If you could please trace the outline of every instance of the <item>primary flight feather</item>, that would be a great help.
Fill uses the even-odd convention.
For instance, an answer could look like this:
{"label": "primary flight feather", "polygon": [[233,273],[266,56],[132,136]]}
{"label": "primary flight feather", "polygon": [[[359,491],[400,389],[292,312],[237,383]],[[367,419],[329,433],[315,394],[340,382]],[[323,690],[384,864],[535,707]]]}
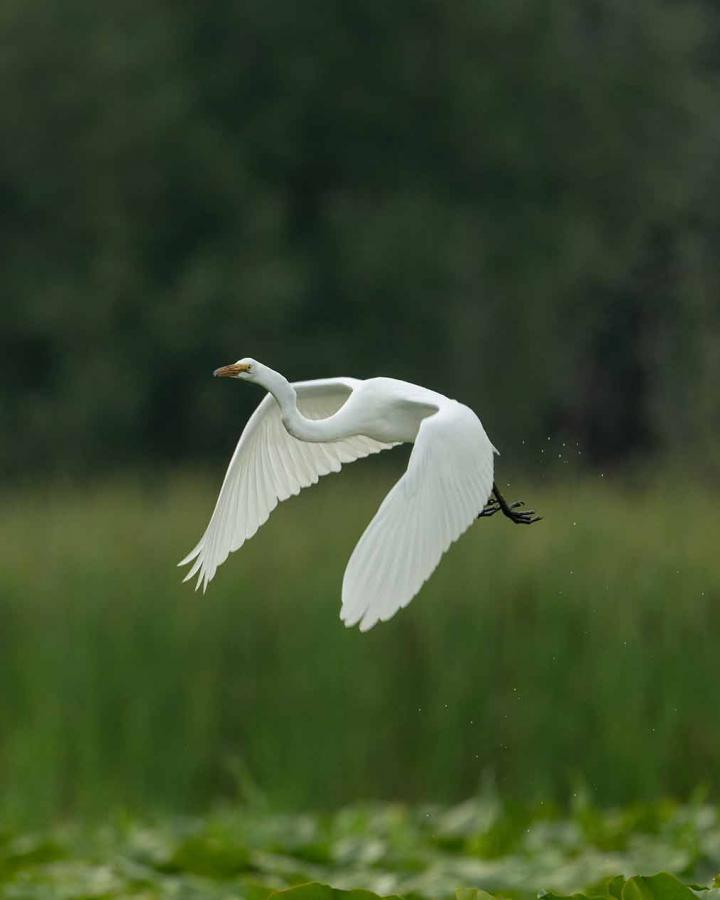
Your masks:
{"label": "primary flight feather", "polygon": [[514,521],[528,524],[539,519],[530,512],[516,512],[517,504],[507,505],[493,482],[493,448],[477,415],[469,407],[423,387],[390,378],[357,379],[344,377],[289,383],[281,374],[247,357],[215,371],[215,376],[235,378],[256,383],[268,392],[247,423],[230,462],[210,521],[199,543],[178,565],[192,564],[185,580],[195,577],[204,590],[228,555],[253,536],[279,503],[347,463],[405,442],[414,443],[407,470],[388,494],[353,551],[343,579],[341,617],[347,626],[358,624],[364,632],[408,604],[436,568],[445,550],[481,515],[491,515],[500,509]]}

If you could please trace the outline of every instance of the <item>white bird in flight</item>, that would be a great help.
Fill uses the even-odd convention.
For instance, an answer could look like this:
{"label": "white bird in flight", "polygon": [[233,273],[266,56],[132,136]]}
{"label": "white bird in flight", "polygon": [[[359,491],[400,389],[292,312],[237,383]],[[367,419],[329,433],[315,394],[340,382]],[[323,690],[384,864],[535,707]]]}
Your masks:
{"label": "white bird in flight", "polygon": [[531,524],[540,519],[532,511],[518,512],[521,502],[507,504],[494,483],[493,447],[477,415],[468,407],[437,392],[396,379],[379,377],[363,380],[340,377],[289,383],[281,374],[249,357],[215,370],[214,376],[235,378],[257,384],[268,392],[248,421],[229,464],[211,519],[200,541],[178,565],[193,563],[184,581],[197,576],[196,590],[202,583],[203,592],[221,564],[260,528],[277,504],[349,462],[406,442],[414,444],[406,472],[388,493],[352,553],[343,578],[341,618],[348,627],[358,624],[364,632],[408,605],[437,566],[443,554],[477,518],[501,511],[516,523]]}

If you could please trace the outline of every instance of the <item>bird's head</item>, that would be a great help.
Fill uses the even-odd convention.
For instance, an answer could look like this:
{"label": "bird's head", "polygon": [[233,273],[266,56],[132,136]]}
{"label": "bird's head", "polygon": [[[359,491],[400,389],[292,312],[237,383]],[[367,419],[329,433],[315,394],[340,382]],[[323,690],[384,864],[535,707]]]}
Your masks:
{"label": "bird's head", "polygon": [[216,369],[212,374],[216,377],[225,377],[236,378],[248,381],[255,381],[265,368],[262,364],[251,358],[243,358],[234,363]]}

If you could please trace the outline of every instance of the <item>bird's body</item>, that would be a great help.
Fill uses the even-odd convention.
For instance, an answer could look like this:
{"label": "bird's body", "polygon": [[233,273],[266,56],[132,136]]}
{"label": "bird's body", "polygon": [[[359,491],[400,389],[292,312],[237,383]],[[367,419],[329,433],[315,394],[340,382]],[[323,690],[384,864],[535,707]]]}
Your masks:
{"label": "bird's body", "polygon": [[365,380],[345,378],[339,380],[351,387],[352,391],[343,405],[333,416],[326,420],[326,424],[334,428],[338,440],[353,435],[363,435],[379,442],[396,443],[414,442],[423,419],[436,412],[444,404],[451,402],[442,395],[414,384],[391,378],[378,377]]}
{"label": "bird's body", "polygon": [[389,492],[352,553],[343,581],[341,617],[347,626],[359,623],[363,631],[407,605],[436,567],[443,553],[481,513],[493,489],[493,448],[477,415],[468,407],[429,389],[391,378],[358,379],[342,377],[290,384],[281,374],[247,358],[214,373],[256,382],[268,391],[244,429],[229,466],[211,519],[201,541],[180,564],[194,562],[186,578],[196,576],[204,589],[228,554],[241,546],[266,521],[276,504],[346,463],[402,443],[415,443],[406,472]]}

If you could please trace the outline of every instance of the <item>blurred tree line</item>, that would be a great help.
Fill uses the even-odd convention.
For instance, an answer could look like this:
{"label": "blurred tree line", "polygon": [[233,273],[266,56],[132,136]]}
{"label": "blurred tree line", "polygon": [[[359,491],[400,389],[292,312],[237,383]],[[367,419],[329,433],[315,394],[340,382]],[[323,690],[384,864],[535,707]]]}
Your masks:
{"label": "blurred tree line", "polygon": [[33,472],[206,457],[225,452],[257,396],[237,389],[237,424],[229,429],[227,396],[209,377],[211,368],[249,354],[296,378],[384,374],[420,381],[477,406],[498,446],[537,445],[551,431],[582,442],[591,458],[611,462],[635,453],[668,453],[690,447],[710,459],[720,420],[720,274],[720,124],[718,7],[713,0],[457,0],[335,2],[136,0],[107,5],[84,0],[5,0],[0,10],[0,221],[3,267],[0,318],[0,461],[6,473],[19,473],[30,458]]}

